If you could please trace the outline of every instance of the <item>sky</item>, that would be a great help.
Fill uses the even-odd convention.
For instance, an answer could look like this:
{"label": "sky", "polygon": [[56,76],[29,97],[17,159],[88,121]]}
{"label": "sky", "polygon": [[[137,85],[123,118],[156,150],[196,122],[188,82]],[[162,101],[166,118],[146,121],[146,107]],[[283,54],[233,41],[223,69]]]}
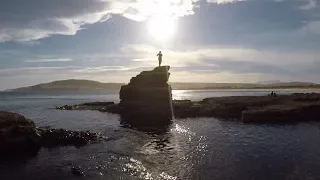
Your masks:
{"label": "sky", "polygon": [[86,79],[104,82],[128,82],[131,77],[144,70],[150,70],[157,66],[157,53],[161,50],[163,54],[163,65],[171,65],[170,82],[198,82],[253,83],[259,81],[279,80],[284,81],[303,81],[320,83],[320,0],[23,0],[1,0],[0,11],[0,90],[8,89],[65,79]]}

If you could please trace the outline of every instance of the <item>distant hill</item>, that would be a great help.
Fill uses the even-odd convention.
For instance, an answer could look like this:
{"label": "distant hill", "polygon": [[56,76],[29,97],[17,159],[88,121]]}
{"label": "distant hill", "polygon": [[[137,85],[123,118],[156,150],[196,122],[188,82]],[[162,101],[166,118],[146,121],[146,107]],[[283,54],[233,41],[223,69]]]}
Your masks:
{"label": "distant hill", "polygon": [[256,84],[267,85],[272,84],[283,83],[279,80],[269,80],[265,81],[260,81],[256,82]]}
{"label": "distant hill", "polygon": [[268,87],[270,86],[271,87],[299,87],[304,86],[302,87],[313,86],[318,86],[318,84],[307,82],[281,82],[279,83],[275,83],[265,85]]}
{"label": "distant hill", "polygon": [[[21,92],[107,92],[118,92],[124,83],[104,83],[88,80],[84,80],[70,79],[68,80],[54,81],[49,83],[45,83],[32,86],[19,88],[6,91]],[[271,84],[245,83],[191,83],[171,82],[170,84],[174,90],[180,90],[215,89],[260,89],[283,88],[320,88],[320,85],[318,84],[306,82],[284,82]]]}
{"label": "distant hill", "polygon": [[49,83],[45,83],[32,86],[19,88],[10,90],[10,91],[29,92],[72,92],[76,91],[83,92],[88,92],[115,91],[119,91],[119,90],[123,84],[124,83],[103,83],[95,81],[87,80],[68,79],[70,80],[68,80],[54,81]]}

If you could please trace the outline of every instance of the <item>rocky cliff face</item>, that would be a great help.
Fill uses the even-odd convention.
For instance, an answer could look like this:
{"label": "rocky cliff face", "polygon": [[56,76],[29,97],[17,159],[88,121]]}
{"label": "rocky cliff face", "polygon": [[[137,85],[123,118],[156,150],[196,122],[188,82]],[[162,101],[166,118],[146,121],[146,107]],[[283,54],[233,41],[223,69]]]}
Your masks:
{"label": "rocky cliff face", "polygon": [[168,72],[170,68],[169,66],[160,66],[162,67],[157,67],[151,71],[144,71],[135,77],[131,79],[129,84],[121,87],[120,94],[120,106],[122,109],[120,113],[123,121],[135,126],[142,126],[153,127],[162,126],[167,124],[171,121],[173,117],[172,106],[172,100],[171,87],[167,83],[169,79],[170,73]]}

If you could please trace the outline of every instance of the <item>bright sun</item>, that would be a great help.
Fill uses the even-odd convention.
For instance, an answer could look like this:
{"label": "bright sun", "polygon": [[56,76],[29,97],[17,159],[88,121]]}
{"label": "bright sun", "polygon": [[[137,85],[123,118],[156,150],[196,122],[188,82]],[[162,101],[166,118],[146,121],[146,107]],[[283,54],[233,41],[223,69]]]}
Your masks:
{"label": "bright sun", "polygon": [[148,20],[147,28],[150,35],[157,40],[162,41],[168,40],[173,37],[173,36],[175,32],[175,18],[171,16],[167,16],[162,14],[163,15],[158,15],[153,17]]}

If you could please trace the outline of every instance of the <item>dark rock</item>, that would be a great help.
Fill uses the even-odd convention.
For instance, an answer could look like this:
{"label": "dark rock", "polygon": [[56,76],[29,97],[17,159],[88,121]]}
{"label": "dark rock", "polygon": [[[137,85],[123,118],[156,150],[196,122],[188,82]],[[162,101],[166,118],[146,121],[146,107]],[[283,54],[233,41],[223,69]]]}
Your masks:
{"label": "dark rock", "polygon": [[28,119],[21,115],[14,113],[4,111],[0,111],[0,154],[6,156],[34,155],[38,152],[41,146],[40,141],[41,141],[41,137],[35,127],[34,122]]}
{"label": "dark rock", "polygon": [[72,145],[77,147],[85,145],[89,143],[98,141],[102,137],[99,134],[86,131],[72,131],[61,129],[41,128],[37,128],[34,122],[30,120],[19,114],[10,112],[0,111],[0,156],[4,156],[8,157],[17,156],[36,155],[41,147],[47,147],[68,146]]}
{"label": "dark rock", "polygon": [[58,110],[73,110],[73,106],[63,105],[65,106],[57,107],[55,108]]}
{"label": "dark rock", "polygon": [[171,88],[167,82],[169,78],[169,66],[163,66],[157,67],[151,71],[144,71],[135,77],[131,79],[129,84],[121,87],[120,94],[120,98],[121,100],[118,108],[121,115],[123,121],[127,122],[132,125],[139,127],[144,126],[162,126],[170,123],[173,117],[172,104],[172,99]]}
{"label": "dark rock", "polygon": [[74,146],[79,147],[88,144],[88,143],[97,141],[99,139],[99,135],[97,133],[93,133],[86,131],[73,131],[62,129],[38,128],[40,129],[38,129],[41,136],[41,142],[42,146],[46,147],[67,146],[73,145]]}
{"label": "dark rock", "polygon": [[108,106],[102,107],[100,108],[99,111],[104,112],[106,112],[116,114],[120,114],[121,110],[121,107],[117,104],[113,104]]}
{"label": "dark rock", "polygon": [[278,106],[274,106],[266,107],[259,109],[243,111],[242,114],[242,121],[246,123],[288,123],[304,121],[316,120],[320,120],[320,104],[316,104],[318,105],[298,105]]}
{"label": "dark rock", "polygon": [[[115,110],[115,103],[113,102],[89,102],[91,103],[86,103],[75,105],[71,105],[73,106],[66,105],[58,107],[55,108],[58,110],[98,110],[106,112],[108,112],[108,110],[118,112],[116,111]],[[111,106],[113,107],[108,107]]]}
{"label": "dark rock", "polygon": [[303,94],[299,93],[299,94],[276,96],[278,97],[264,96],[255,96],[223,97],[207,98],[200,102],[182,101],[174,101],[173,105],[174,109],[174,114],[176,118],[199,117],[215,117],[225,119],[238,119],[248,123],[283,123],[298,122],[312,120],[320,120],[320,94],[313,93],[309,94]]}
{"label": "dark rock", "polygon": [[85,173],[83,169],[79,166],[74,166],[76,167],[71,167],[71,173],[76,176],[84,176]]}
{"label": "dark rock", "polygon": [[90,103],[84,103],[79,105],[88,106],[106,106],[113,105],[116,103],[112,102],[94,102]]}

